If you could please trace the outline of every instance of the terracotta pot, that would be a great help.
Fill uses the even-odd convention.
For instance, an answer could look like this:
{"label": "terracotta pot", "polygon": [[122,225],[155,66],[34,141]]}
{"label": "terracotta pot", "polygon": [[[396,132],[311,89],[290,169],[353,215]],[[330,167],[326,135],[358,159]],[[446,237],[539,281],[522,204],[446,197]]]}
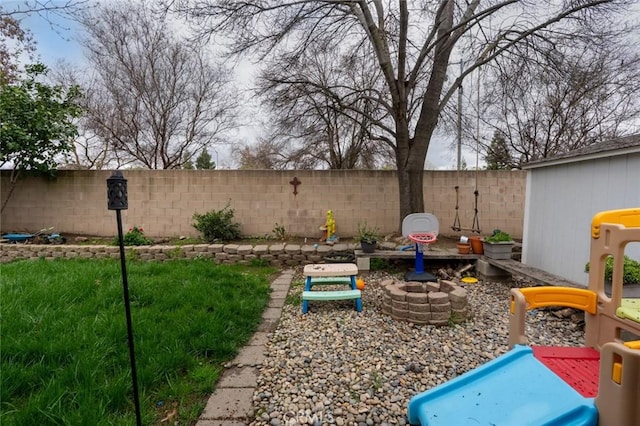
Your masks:
{"label": "terracotta pot", "polygon": [[468,238],[471,245],[472,250],[474,254],[483,254],[484,252],[483,247],[483,243],[481,237],[477,236],[472,236]]}
{"label": "terracotta pot", "polygon": [[469,243],[457,243],[457,246],[459,254],[469,254],[471,250],[471,244]]}

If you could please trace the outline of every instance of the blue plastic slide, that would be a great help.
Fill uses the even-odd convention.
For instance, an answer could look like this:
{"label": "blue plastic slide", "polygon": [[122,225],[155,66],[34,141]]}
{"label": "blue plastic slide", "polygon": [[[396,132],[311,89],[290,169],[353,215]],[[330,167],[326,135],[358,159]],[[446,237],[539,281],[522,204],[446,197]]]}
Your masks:
{"label": "blue plastic slide", "polygon": [[538,426],[597,425],[598,415],[593,398],[584,398],[543,364],[536,360],[530,347],[517,344],[511,351],[491,361],[448,382],[412,397],[408,405],[409,424],[427,426],[476,425],[513,426],[533,425]]}

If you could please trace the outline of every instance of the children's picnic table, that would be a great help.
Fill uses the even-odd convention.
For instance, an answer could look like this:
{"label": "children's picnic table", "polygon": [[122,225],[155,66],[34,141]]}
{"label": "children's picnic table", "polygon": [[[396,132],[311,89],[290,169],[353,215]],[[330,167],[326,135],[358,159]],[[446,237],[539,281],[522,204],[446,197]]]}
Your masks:
{"label": "children's picnic table", "polygon": [[[351,299],[355,300],[355,307],[358,312],[362,312],[361,291],[356,288],[356,278],[358,271],[357,265],[350,263],[339,263],[337,264],[311,264],[304,267],[303,274],[305,278],[305,286],[302,297],[302,313],[308,313],[308,302],[311,300],[328,301],[333,300],[347,300]],[[349,285],[350,290],[312,291],[314,285],[325,285],[327,284],[344,284]]]}

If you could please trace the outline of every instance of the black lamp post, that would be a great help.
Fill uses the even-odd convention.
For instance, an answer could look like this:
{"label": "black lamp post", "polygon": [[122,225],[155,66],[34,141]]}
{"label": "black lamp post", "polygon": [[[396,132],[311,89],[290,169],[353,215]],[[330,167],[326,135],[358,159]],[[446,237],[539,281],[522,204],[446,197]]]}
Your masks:
{"label": "black lamp post", "polygon": [[108,195],[108,209],[116,211],[117,224],[119,241],[122,276],[125,309],[127,326],[129,350],[134,397],[134,402],[136,415],[137,425],[141,426],[141,416],[138,392],[136,364],[135,357],[134,342],[131,317],[129,293],[127,277],[121,214],[121,210],[125,210],[128,208],[127,187],[127,181],[124,177],[121,171],[114,171],[110,178],[107,179]]}

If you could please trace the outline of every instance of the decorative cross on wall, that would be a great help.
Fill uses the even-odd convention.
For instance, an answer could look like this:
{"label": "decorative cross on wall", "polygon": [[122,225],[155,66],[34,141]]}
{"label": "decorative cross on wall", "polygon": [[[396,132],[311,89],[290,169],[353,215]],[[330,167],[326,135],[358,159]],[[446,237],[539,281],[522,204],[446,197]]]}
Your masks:
{"label": "decorative cross on wall", "polygon": [[293,192],[294,196],[297,195],[298,191],[297,190],[298,185],[302,184],[300,183],[302,182],[298,180],[297,177],[294,177],[289,183],[294,186],[294,188]]}

